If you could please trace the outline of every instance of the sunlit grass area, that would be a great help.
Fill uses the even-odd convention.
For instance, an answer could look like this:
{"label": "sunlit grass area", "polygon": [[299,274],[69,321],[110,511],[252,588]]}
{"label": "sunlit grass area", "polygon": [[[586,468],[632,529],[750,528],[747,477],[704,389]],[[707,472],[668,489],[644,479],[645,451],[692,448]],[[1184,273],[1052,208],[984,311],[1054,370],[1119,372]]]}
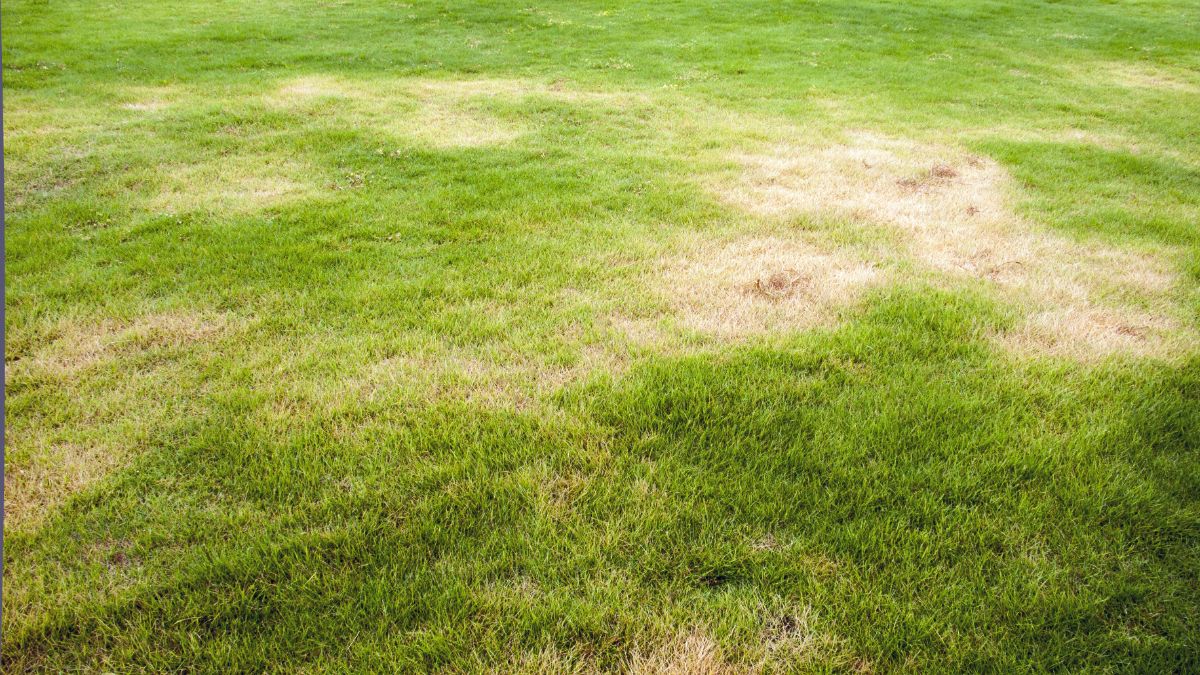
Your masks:
{"label": "sunlit grass area", "polygon": [[807,2],[507,3],[13,0],[2,5],[6,232],[3,670],[22,671],[812,672],[1185,672],[1200,669],[1200,32],[1200,7],[1188,2]]}

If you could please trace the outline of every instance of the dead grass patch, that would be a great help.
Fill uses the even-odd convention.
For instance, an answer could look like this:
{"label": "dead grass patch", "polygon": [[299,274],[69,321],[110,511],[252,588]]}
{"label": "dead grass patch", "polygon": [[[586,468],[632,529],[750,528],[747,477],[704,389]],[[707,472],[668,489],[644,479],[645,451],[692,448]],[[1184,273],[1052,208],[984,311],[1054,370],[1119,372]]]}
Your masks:
{"label": "dead grass patch", "polygon": [[647,653],[636,651],[632,654],[627,671],[633,675],[710,675],[752,672],[748,668],[727,662],[722,655],[719,647],[704,631],[696,630]]}
{"label": "dead grass patch", "polygon": [[1153,356],[1161,354],[1168,347],[1181,352],[1195,341],[1180,335],[1179,323],[1164,316],[1127,309],[1116,311],[1109,308],[1080,306],[1057,310],[1044,310],[1032,314],[1014,330],[996,336],[1002,345],[1017,353],[1030,354],[1048,354],[1082,360],[1117,354],[1128,354],[1138,356]]}
{"label": "dead grass patch", "polygon": [[735,241],[723,245],[699,246],[681,261],[667,261],[664,276],[665,289],[685,325],[695,330],[730,337],[780,330],[807,328],[832,320],[839,308],[854,300],[864,289],[878,282],[882,275],[875,267],[845,254],[824,251],[803,242],[775,237],[760,237]]}
{"label": "dead grass patch", "polygon": [[[47,420],[9,430],[8,451],[5,460],[5,527],[25,530],[34,526],[74,495],[95,485],[137,454],[146,442],[151,429],[163,422],[166,409],[155,395],[139,389],[138,378],[127,377],[116,371],[119,379],[101,384],[88,379],[94,370],[120,361],[152,354],[156,357],[211,347],[212,341],[229,331],[230,323],[224,314],[178,311],[147,314],[132,319],[64,320],[25,340],[30,348],[5,363],[6,386],[25,387],[29,382],[74,396],[89,389],[96,389],[90,405],[82,409],[61,411],[65,419]],[[140,381],[154,383],[156,376],[142,369]]]}
{"label": "dead grass patch", "polygon": [[[1079,241],[1048,232],[1020,218],[1006,205],[1013,186],[1007,173],[993,161],[941,145],[925,144],[862,133],[851,135],[846,143],[829,146],[778,145],[758,154],[739,154],[734,157],[743,170],[733,182],[716,188],[723,200],[763,216],[845,217],[890,227],[906,241],[909,256],[950,277],[981,280],[1024,308],[1029,319],[1001,343],[1020,350],[1086,357],[1129,351],[1140,354],[1168,354],[1177,346],[1173,337],[1185,330],[1172,296],[1177,277],[1168,251],[1126,251]],[[789,276],[765,278],[766,290],[777,294],[789,290]],[[729,269],[721,272],[727,279],[735,278]]]}
{"label": "dead grass patch", "polygon": [[[1155,90],[1189,93],[1200,92],[1200,85],[1164,68],[1150,64],[1138,63],[1117,62],[1097,64],[1093,70],[1104,76],[1101,81],[1108,81],[1125,88]],[[1093,73],[1088,73],[1094,77]]]}
{"label": "dead grass patch", "polygon": [[286,106],[326,103],[334,115],[347,117],[397,139],[412,140],[435,148],[456,148],[488,146],[511,142],[524,133],[524,128],[487,112],[484,99],[497,95],[498,87],[484,83],[464,82],[438,85],[423,81],[355,81],[319,76],[311,76],[287,82],[267,98],[273,103]]}
{"label": "dead grass patch", "polygon": [[315,177],[319,174],[311,167],[298,161],[267,156],[252,155],[238,156],[234,155],[200,163],[161,167],[159,193],[149,200],[148,207],[157,211],[176,213],[213,211],[242,213],[258,211],[281,205],[295,200],[317,196],[323,192]]}
{"label": "dead grass patch", "polygon": [[120,93],[121,97],[127,100],[120,104],[121,109],[139,112],[157,112],[168,108],[181,98],[182,91],[179,87],[167,86],[142,86],[124,88]]}
{"label": "dead grass patch", "polygon": [[50,331],[53,339],[30,356],[6,365],[13,374],[28,371],[55,376],[66,377],[121,357],[166,348],[189,348],[217,337],[225,331],[229,324],[227,317],[218,313],[196,313],[184,311],[172,311],[149,314],[132,319],[105,319],[88,323],[66,320]]}
{"label": "dead grass patch", "polygon": [[668,342],[670,338],[658,321],[639,317],[633,317],[617,313],[607,316],[605,324],[608,329],[630,344],[644,346],[662,345]]}
{"label": "dead grass patch", "polygon": [[761,637],[764,655],[761,665],[763,670],[772,671],[771,665],[793,668],[803,665],[829,664],[848,661],[847,650],[842,640],[816,629],[813,613],[811,607],[803,607],[796,611],[780,613],[770,617],[766,622]]}
{"label": "dead grass patch", "polygon": [[49,445],[29,455],[26,461],[15,462],[7,459],[4,477],[4,519],[6,531],[21,531],[41,521],[44,516],[63,503],[70,496],[95,484],[110,473],[124,459],[124,454],[110,447],[100,445],[62,442]]}
{"label": "dead grass patch", "polygon": [[541,401],[563,388],[598,374],[617,375],[629,367],[630,357],[620,351],[597,345],[580,346],[578,359],[568,365],[511,353],[499,354],[458,350],[443,352],[417,352],[389,357],[368,366],[349,381],[347,388],[356,396],[371,398],[391,396],[397,392],[426,401],[460,401],[491,408],[526,410],[536,408]]}
{"label": "dead grass patch", "polygon": [[515,141],[529,130],[526,126],[513,120],[500,117],[488,109],[489,103],[496,101],[517,101],[532,98],[593,104],[624,104],[636,101],[647,101],[646,97],[634,94],[581,90],[560,81],[545,83],[530,80],[486,78],[457,80],[436,79],[353,80],[317,75],[288,81],[266,97],[271,104],[289,107],[320,104],[335,115],[352,118],[356,124],[365,124],[390,137],[438,148],[463,148],[499,145]]}
{"label": "dead grass patch", "polygon": [[146,100],[126,103],[120,106],[127,110],[143,112],[152,112],[162,110],[169,106],[168,102],[157,100]]}
{"label": "dead grass patch", "polygon": [[705,630],[696,628],[665,643],[648,652],[636,649],[630,656],[627,671],[636,674],[674,674],[712,675],[793,672],[798,668],[825,669],[838,666],[845,667],[864,661],[854,658],[844,640],[817,629],[811,608],[803,607],[797,611],[771,612],[764,607],[762,628],[756,642],[757,648],[746,655],[747,661],[733,660],[727,656]]}
{"label": "dead grass patch", "polygon": [[1171,149],[1162,147],[1148,148],[1144,139],[1135,139],[1129,136],[1109,130],[1086,129],[1075,127],[1058,127],[1036,128],[1014,125],[1004,125],[970,129],[958,133],[959,138],[977,140],[1001,140],[1009,142],[1088,145],[1105,150],[1135,154],[1141,154],[1144,150],[1151,149],[1158,154],[1171,154]]}
{"label": "dead grass patch", "polygon": [[481,664],[482,672],[501,675],[590,675],[603,672],[585,657],[577,653],[564,652],[552,646],[535,653],[521,653],[513,655],[506,663],[499,667],[492,664]]}
{"label": "dead grass patch", "polygon": [[486,78],[466,80],[442,80],[430,79],[413,81],[414,90],[441,97],[456,98],[498,98],[509,99],[538,98],[569,102],[600,104],[612,104],[651,103],[652,99],[647,95],[635,92],[594,90],[578,88],[564,80],[555,80],[549,83],[523,79]]}

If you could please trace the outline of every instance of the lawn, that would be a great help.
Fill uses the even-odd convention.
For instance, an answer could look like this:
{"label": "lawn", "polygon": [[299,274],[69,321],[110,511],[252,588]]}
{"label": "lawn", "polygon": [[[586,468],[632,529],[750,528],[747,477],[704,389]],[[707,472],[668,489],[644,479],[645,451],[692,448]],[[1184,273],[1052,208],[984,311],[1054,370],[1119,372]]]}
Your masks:
{"label": "lawn", "polygon": [[3,671],[124,672],[1118,672],[1200,672],[1200,5],[1191,0],[662,1],[652,3],[370,0],[5,0],[2,10],[6,248]]}

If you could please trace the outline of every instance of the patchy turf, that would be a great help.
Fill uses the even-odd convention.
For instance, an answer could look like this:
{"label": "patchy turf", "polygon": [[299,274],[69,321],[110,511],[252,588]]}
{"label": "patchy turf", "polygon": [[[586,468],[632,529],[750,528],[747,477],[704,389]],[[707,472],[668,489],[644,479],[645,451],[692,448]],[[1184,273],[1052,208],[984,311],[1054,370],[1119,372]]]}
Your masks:
{"label": "patchy turf", "polygon": [[7,297],[3,670],[20,671],[438,670],[456,672],[1194,671],[1200,665],[1200,135],[1200,12],[1189,2],[665,2],[646,5],[254,1],[93,3],[14,0],[3,5]]}

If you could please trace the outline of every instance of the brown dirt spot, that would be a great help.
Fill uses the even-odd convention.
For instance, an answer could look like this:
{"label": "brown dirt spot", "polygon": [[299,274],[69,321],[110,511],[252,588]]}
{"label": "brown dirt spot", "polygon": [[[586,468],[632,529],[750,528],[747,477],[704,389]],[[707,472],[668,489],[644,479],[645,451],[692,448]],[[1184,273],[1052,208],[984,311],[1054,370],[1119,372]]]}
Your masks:
{"label": "brown dirt spot", "polygon": [[773,237],[764,237],[737,241],[721,246],[701,246],[682,260],[668,261],[663,275],[665,290],[686,325],[693,329],[724,336],[738,336],[778,330],[808,328],[831,320],[839,308],[854,300],[861,291],[878,281],[881,275],[874,267],[845,254],[824,251],[799,241]]}
{"label": "brown dirt spot", "polygon": [[[847,143],[831,146],[777,145],[760,154],[735,156],[743,171],[733,183],[717,187],[721,199],[763,216],[806,215],[844,217],[889,227],[907,241],[909,256],[952,278],[981,279],[1026,310],[1028,320],[1003,345],[1059,354],[1102,356],[1121,351],[1149,354],[1169,354],[1178,344],[1170,337],[1185,331],[1171,294],[1177,278],[1168,251],[1121,250],[1059,236],[1021,219],[1006,204],[1013,185],[1006,172],[992,161],[944,146],[918,143],[859,133],[850,136]],[[770,292],[790,289],[787,276],[762,281]],[[1130,334],[1130,325],[1147,327],[1136,337]]]}

